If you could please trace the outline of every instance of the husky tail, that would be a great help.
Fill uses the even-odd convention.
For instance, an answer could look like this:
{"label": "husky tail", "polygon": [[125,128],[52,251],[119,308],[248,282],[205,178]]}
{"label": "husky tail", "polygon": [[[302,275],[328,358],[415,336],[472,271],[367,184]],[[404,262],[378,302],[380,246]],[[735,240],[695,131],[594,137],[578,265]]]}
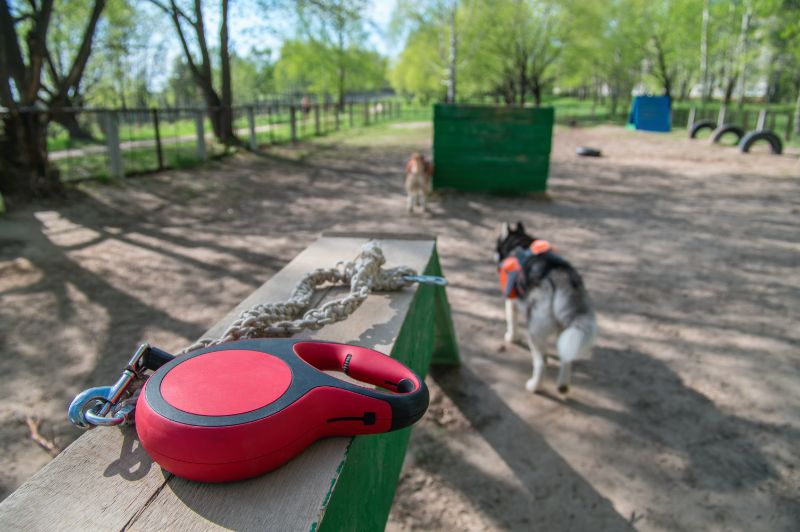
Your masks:
{"label": "husky tail", "polygon": [[589,358],[591,354],[591,349],[594,343],[597,331],[597,328],[595,316],[590,312],[576,317],[565,330],[562,331],[557,340],[557,349],[559,357],[562,363],[570,363],[576,360]]}

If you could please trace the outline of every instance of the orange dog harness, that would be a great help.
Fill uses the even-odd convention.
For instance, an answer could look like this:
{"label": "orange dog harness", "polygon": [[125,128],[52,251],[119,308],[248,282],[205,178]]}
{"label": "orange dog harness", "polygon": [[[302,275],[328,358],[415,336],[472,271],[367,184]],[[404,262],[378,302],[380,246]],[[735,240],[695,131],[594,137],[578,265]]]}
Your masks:
{"label": "orange dog harness", "polygon": [[[522,274],[522,264],[518,255],[514,255],[506,258],[502,261],[498,269],[501,292],[502,291],[505,298],[514,299],[520,296],[517,288],[519,276]],[[528,250],[525,250],[525,254],[542,255],[555,249],[545,240],[534,240]]]}

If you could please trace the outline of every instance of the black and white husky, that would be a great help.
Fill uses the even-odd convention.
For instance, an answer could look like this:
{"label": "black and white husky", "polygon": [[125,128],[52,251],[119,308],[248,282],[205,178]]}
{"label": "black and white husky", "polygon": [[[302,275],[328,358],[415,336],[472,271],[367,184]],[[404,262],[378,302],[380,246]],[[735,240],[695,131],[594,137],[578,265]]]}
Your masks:
{"label": "black and white husky", "polygon": [[560,363],[557,385],[559,392],[566,393],[569,389],[571,378],[571,368],[573,361],[589,357],[596,337],[597,329],[596,320],[591,301],[580,276],[572,266],[554,252],[547,242],[528,235],[520,222],[514,229],[506,222],[497,241],[496,255],[501,281],[501,288],[505,296],[507,328],[504,339],[508,344],[518,340],[517,321],[517,311],[521,310],[525,318],[527,337],[533,360],[532,377],[526,382],[526,389],[533,393],[539,389],[545,364],[545,350],[550,339],[556,336],[556,348]]}

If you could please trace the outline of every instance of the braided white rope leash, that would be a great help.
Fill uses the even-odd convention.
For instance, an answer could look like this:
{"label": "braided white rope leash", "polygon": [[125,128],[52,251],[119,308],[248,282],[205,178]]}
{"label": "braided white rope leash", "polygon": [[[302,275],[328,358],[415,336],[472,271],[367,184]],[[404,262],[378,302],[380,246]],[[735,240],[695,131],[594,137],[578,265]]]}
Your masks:
{"label": "braided white rope leash", "polygon": [[[183,350],[182,354],[202,348],[242,339],[272,337],[286,337],[306,329],[317,330],[326,325],[344,320],[360,306],[372,291],[395,291],[410,285],[417,279],[415,270],[404,266],[388,269],[381,269],[386,261],[379,242],[371,241],[362,247],[358,256],[351,262],[339,261],[334,268],[315,270],[305,275],[297,284],[288,300],[284,302],[259,304],[241,313],[219,338],[203,338]],[[317,308],[308,309],[315,289],[325,284],[340,285],[350,285],[350,291],[346,296],[327,302]]]}

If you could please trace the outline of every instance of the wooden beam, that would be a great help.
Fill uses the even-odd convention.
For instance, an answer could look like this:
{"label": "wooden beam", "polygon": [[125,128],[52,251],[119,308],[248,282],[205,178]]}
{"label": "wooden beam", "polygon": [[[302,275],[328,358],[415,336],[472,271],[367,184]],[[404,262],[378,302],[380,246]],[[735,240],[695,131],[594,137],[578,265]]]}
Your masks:
{"label": "wooden beam", "polygon": [[[182,529],[203,530],[230,529],[313,530],[320,527],[334,530],[341,524],[385,524],[410,430],[354,438],[331,438],[317,442],[299,456],[277,470],[252,480],[226,484],[201,484],[177,478],[157,467],[139,445],[134,428],[112,429],[97,428],[82,437],[0,504],[0,529],[50,530],[55,529]],[[349,319],[301,337],[355,343],[394,355],[424,375],[437,347],[437,335],[452,339],[452,324],[447,315],[444,324],[436,308],[447,308],[442,287],[414,286],[398,292],[373,294]],[[285,300],[300,277],[308,271],[354,257],[368,239],[364,237],[321,237],[202,336],[216,336],[243,310],[260,302]],[[406,265],[426,274],[440,273],[434,239],[417,240],[381,239],[388,267]],[[458,362],[454,345],[444,345],[448,362]],[[359,500],[355,513],[347,501]]]}

